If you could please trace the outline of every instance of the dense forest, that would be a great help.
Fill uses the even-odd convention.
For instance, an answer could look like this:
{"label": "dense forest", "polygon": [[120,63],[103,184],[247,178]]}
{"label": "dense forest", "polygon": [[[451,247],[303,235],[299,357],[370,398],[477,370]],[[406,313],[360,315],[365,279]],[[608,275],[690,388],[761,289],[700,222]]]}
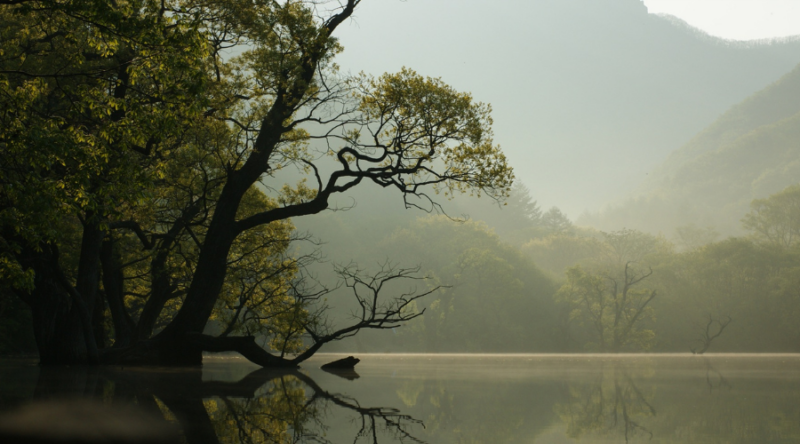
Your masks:
{"label": "dense forest", "polygon": [[[797,351],[800,332],[793,320],[800,308],[800,295],[797,291],[800,275],[800,187],[794,185],[768,198],[754,200],[742,224],[745,236],[724,238],[712,229],[688,225],[678,228],[674,241],[630,228],[607,232],[573,225],[558,209],[541,211],[524,186],[515,186],[500,219],[460,222],[443,215],[426,216],[399,223],[382,238],[380,229],[366,236],[343,221],[347,214],[332,213],[321,223],[342,236],[326,245],[332,254],[358,258],[364,263],[375,257],[422,265],[437,285],[451,285],[414,304],[417,310],[425,309],[425,315],[397,331],[363,334],[349,343],[333,344],[333,350],[443,352],[637,352],[641,351],[682,352],[728,351],[757,352]],[[343,304],[343,317],[353,308]]]}

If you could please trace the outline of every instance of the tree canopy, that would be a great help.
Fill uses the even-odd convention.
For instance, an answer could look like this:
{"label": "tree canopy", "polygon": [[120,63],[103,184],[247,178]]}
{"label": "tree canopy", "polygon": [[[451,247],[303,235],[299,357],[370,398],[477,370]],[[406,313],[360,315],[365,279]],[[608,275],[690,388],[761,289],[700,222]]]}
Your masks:
{"label": "tree canopy", "polygon": [[[374,304],[370,314],[353,326],[320,334],[309,306],[319,294],[305,286],[301,270],[304,259],[291,256],[288,244],[296,239],[289,218],[316,214],[329,208],[331,197],[368,181],[401,194],[407,207],[438,208],[435,194],[469,193],[500,199],[508,195],[514,174],[492,137],[490,107],[434,78],[422,76],[410,69],[377,77],[340,74],[333,60],[342,49],[334,35],[337,28],[352,15],[360,0],[336,3],[296,1],[266,2],[133,1],[129,2],[33,0],[0,4],[0,146],[4,154],[0,163],[0,269],[4,297],[13,292],[30,306],[42,363],[117,361],[188,364],[199,362],[201,350],[237,350],[261,365],[296,365],[324,343],[361,328],[376,328],[405,319],[395,305]],[[252,335],[259,331],[271,337],[272,354],[255,345]],[[284,354],[305,348],[299,337],[310,335],[312,347],[290,361]],[[218,336],[204,335],[210,319],[219,327]],[[296,171],[294,183],[285,181],[285,170]],[[98,352],[113,339],[114,350]],[[108,318],[113,332],[104,330]]]}

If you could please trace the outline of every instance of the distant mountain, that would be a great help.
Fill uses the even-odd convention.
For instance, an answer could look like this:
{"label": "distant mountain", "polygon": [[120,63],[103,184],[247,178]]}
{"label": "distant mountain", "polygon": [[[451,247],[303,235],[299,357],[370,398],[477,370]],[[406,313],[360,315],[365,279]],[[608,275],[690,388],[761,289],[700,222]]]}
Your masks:
{"label": "distant mountain", "polygon": [[693,223],[699,226],[713,226],[723,234],[735,234],[741,232],[740,221],[754,198],[765,197],[800,181],[800,65],[779,80],[731,108],[717,120],[668,157],[649,177],[635,194],[625,202],[605,209],[596,215],[584,217],[582,221],[607,230],[624,226],[671,234],[677,226]]}
{"label": "distant mountain", "polygon": [[[595,210],[629,192],[644,179],[646,173],[732,106],[774,81],[800,63],[800,41],[793,39],[770,42],[731,42],[712,37],[674,18],[650,14],[641,0],[506,0],[490,2],[483,0],[426,0],[422,1],[362,3],[357,21],[340,35],[345,49],[339,61],[344,69],[378,74],[408,66],[423,74],[436,77],[493,105],[496,137],[524,182],[544,207],[557,205],[573,218],[585,209]],[[388,37],[402,31],[402,38]]]}

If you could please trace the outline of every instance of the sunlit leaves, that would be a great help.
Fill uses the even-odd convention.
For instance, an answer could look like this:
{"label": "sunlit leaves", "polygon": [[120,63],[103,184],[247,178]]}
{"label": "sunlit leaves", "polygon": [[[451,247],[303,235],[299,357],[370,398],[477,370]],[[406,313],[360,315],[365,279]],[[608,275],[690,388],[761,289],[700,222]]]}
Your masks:
{"label": "sunlit leaves", "polygon": [[[470,94],[458,92],[438,79],[423,77],[405,67],[400,73],[386,74],[376,79],[363,75],[353,80],[357,98],[366,123],[363,131],[371,134],[371,141],[351,139],[355,146],[363,145],[372,156],[360,158],[380,165],[380,171],[395,180],[395,184],[409,192],[418,192],[421,185],[432,185],[437,192],[444,191],[446,196],[458,192],[485,193],[496,198],[503,198],[508,195],[513,178],[513,173],[502,152],[492,141],[490,106],[474,102]],[[389,181],[384,177],[375,181]],[[351,135],[360,136],[360,132]]]}
{"label": "sunlit leaves", "polygon": [[[490,108],[436,79],[424,78],[408,69],[376,78],[339,76],[332,58],[341,50],[331,31],[352,13],[357,0],[331,8],[342,13],[323,19],[319,2],[226,0],[200,3],[192,0],[93,2],[44,0],[0,7],[0,120],[0,141],[5,155],[0,161],[0,222],[27,244],[63,246],[65,259],[82,255],[80,234],[85,226],[114,243],[123,270],[124,296],[135,322],[161,313],[156,329],[166,325],[178,309],[190,314],[181,329],[200,331],[211,316],[223,333],[264,334],[282,354],[300,347],[300,336],[315,319],[292,295],[293,280],[303,265],[288,254],[293,228],[288,218],[317,213],[328,208],[330,197],[368,180],[400,191],[404,197],[426,197],[426,192],[487,194],[500,200],[508,195],[513,175],[506,158],[492,139]],[[306,177],[295,185],[279,183],[277,171],[294,165]],[[82,281],[73,262],[63,261],[71,281]],[[10,241],[0,257],[11,259],[19,246]],[[7,263],[1,273],[27,278]],[[150,324],[136,333],[144,340],[154,327]],[[503,270],[510,264],[482,258]]]}
{"label": "sunlit leaves", "polygon": [[16,207],[16,221],[5,220],[32,243],[55,240],[59,234],[50,230],[53,220],[83,213],[113,215],[119,202],[137,199],[161,176],[165,151],[156,152],[174,139],[176,129],[199,114],[206,101],[196,95],[201,83],[206,42],[185,19],[180,24],[177,17],[162,17],[161,27],[156,22],[161,6],[145,2],[138,5],[124,2],[112,8],[101,2],[42,2],[41,10],[28,4],[1,7],[0,14],[4,36],[0,44],[4,57],[0,61],[0,142],[4,154],[0,168],[3,208]]}

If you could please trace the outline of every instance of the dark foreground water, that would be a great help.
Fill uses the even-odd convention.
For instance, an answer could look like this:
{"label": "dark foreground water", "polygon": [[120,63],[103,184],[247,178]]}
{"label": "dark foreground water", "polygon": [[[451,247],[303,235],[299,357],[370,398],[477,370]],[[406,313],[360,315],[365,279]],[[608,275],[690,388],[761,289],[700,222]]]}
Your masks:
{"label": "dark foreground water", "polygon": [[362,355],[355,374],[334,375],[318,369],[321,364],[343,356],[319,354],[298,372],[283,373],[261,370],[239,357],[207,357],[203,369],[77,368],[40,368],[30,361],[0,361],[0,409],[6,412],[37,399],[92,397],[107,406],[132,405],[172,421],[186,442],[365,443],[427,442],[432,443],[603,443],[634,442],[668,443],[800,443],[800,355],[649,355],[627,356],[591,355]]}

